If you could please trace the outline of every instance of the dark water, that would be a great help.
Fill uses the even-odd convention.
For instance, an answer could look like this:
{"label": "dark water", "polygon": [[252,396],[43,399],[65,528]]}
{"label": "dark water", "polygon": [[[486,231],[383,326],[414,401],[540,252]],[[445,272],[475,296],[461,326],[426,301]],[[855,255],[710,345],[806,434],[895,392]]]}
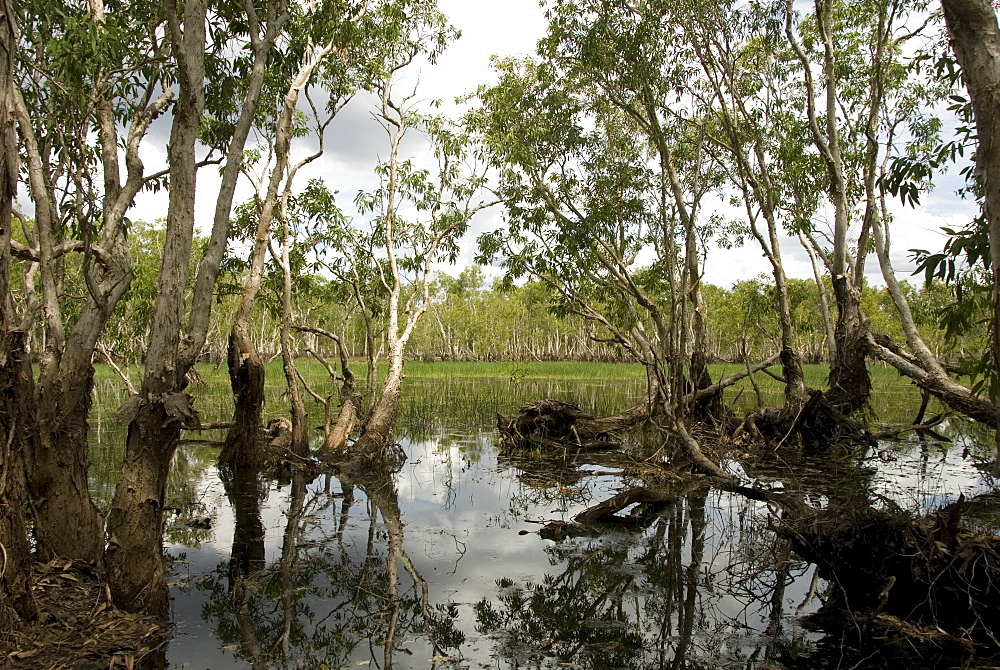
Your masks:
{"label": "dark water", "polygon": [[[494,446],[495,410],[514,411],[521,401],[544,397],[573,399],[598,415],[628,406],[640,389],[612,380],[513,385],[502,380],[410,383],[398,436],[409,458],[397,474],[352,483],[324,475],[313,481],[221,481],[213,464],[218,449],[197,443],[181,447],[170,494],[184,511],[172,520],[167,536],[175,635],[166,652],[170,668],[709,668],[781,668],[813,650],[820,636],[801,627],[801,617],[819,608],[828,586],[771,531],[781,512],[759,501],[703,487],[686,491],[643,527],[553,542],[539,536],[540,521],[566,520],[632,482],[619,462],[555,462],[498,454]],[[957,498],[989,490],[993,484],[976,465],[979,444],[988,442],[965,422],[941,427],[953,442],[911,441],[884,444],[864,459],[814,460],[789,467],[773,462],[728,467],[770,487],[801,489],[815,506],[840,497],[928,512]],[[192,528],[185,523],[202,514],[212,519],[211,529]]]}

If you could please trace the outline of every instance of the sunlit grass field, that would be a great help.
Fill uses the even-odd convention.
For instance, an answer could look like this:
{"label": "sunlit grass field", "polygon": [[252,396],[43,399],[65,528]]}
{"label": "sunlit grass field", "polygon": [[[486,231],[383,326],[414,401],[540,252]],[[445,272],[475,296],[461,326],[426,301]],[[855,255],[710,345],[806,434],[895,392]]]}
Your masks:
{"label": "sunlit grass field", "polygon": [[[558,393],[560,383],[565,383],[568,389],[580,382],[598,384],[605,389],[603,395],[622,396],[608,399],[609,404],[635,402],[643,393],[645,376],[643,365],[632,363],[564,362],[433,362],[409,361],[405,368],[404,397],[408,395],[407,388],[451,380],[479,381],[505,396],[525,401],[539,398],[530,394]],[[907,422],[920,402],[920,390],[890,367],[874,363],[868,366],[873,390],[869,412],[873,420],[887,422]],[[189,390],[197,397],[204,420],[225,421],[231,411],[231,396],[227,393],[229,382],[225,365],[199,364],[198,369],[205,381],[204,387],[194,386]],[[758,372],[754,377],[756,386],[746,378],[726,390],[725,399],[738,412],[749,411],[758,405],[757,390],[765,404],[778,406],[782,404],[783,385],[777,378]],[[124,383],[108,365],[97,365],[95,384],[95,408],[113,411],[125,397]],[[299,359],[297,365],[316,393],[325,396],[338,393],[339,382],[333,382],[321,364],[311,359]],[[266,365],[266,383],[272,411],[279,412],[286,383],[280,361],[274,360]],[[810,388],[827,389],[828,365],[804,365],[805,383]],[[712,364],[710,370],[713,380],[719,380],[740,372],[744,367],[737,364]],[[364,361],[356,360],[351,363],[360,388],[365,388],[367,371]],[[141,369],[133,365],[126,373],[137,387],[141,377]],[[614,411],[615,407],[599,407],[588,411]],[[769,371],[780,378],[780,367],[774,366]],[[386,368],[380,367],[378,374],[383,374]],[[935,403],[930,411],[939,411]]]}

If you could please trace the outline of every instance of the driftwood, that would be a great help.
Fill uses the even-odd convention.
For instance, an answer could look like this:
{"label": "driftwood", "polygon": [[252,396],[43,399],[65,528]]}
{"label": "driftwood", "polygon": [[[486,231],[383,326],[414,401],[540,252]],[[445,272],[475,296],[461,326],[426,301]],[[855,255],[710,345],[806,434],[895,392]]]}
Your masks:
{"label": "driftwood", "polygon": [[[618,493],[611,498],[595,505],[575,515],[572,522],[550,521],[543,525],[538,533],[544,538],[558,541],[571,536],[599,534],[610,527],[634,529],[640,529],[648,527],[662,510],[698,485],[694,485],[681,492],[650,489],[642,486],[631,487]],[[636,505],[626,517],[617,514],[632,505]]]}

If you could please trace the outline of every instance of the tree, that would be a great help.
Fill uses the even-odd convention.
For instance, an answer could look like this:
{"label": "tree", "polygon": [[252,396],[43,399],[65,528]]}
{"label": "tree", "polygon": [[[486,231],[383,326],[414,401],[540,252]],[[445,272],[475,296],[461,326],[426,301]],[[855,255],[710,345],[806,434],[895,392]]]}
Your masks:
{"label": "tree", "polygon": [[[750,236],[758,243],[771,266],[780,338],[780,355],[785,393],[785,404],[780,414],[770,423],[783,424],[798,416],[808,397],[802,370],[800,353],[796,342],[781,243],[782,233],[792,227],[794,220],[783,203],[787,202],[788,185],[786,177],[801,159],[801,128],[788,104],[787,95],[788,66],[778,57],[772,22],[766,7],[725,4],[720,6],[682,6],[678,20],[683,24],[697,25],[699,29],[683,31],[694,57],[690,65],[703,80],[690,88],[712,120],[708,132],[713,147],[727,167],[728,179],[746,213],[745,221],[736,226],[740,234]],[[786,429],[779,427],[777,432],[788,433]]]}
{"label": "tree", "polygon": [[[233,30],[207,30],[208,7],[202,0],[165,4],[166,32],[178,89],[173,111],[168,157],[169,200],[165,236],[140,393],[129,398],[119,411],[119,420],[129,425],[125,457],[107,521],[107,558],[109,584],[115,603],[126,610],[165,614],[169,606],[161,556],[163,509],[166,479],[182,427],[198,427],[199,421],[190,396],[184,393],[187,374],[201,353],[207,336],[214,288],[229,235],[230,216],[237,179],[242,168],[245,144],[256,116],[268,58],[284,16],[284,2],[268,0],[262,8],[250,2],[216,8],[215,21],[235,21],[223,9],[233,11],[240,21],[228,24]],[[211,232],[188,301],[186,276],[192,257],[196,176],[199,164],[196,154],[208,89],[213,110],[242,97],[244,101],[229,123],[221,123],[213,138],[224,147],[224,163]],[[244,46],[244,25],[250,32],[248,58],[234,61],[250,70],[229,73],[214,56],[227,53],[232,39]],[[206,73],[217,77],[218,88],[206,86]],[[206,71],[206,58],[212,57],[213,71]],[[209,33],[214,43],[206,44]]]}
{"label": "tree", "polygon": [[[284,194],[290,193],[296,172],[304,165],[319,157],[323,151],[323,132],[344,101],[336,87],[331,87],[326,120],[320,120],[315,105],[310,102],[316,118],[319,149],[295,165],[290,167],[291,142],[296,131],[295,124],[299,96],[333,51],[350,49],[351,45],[336,43],[342,31],[341,22],[350,23],[358,19],[351,12],[328,23],[327,32],[317,35],[303,27],[317,20],[316,16],[307,9],[293,27],[293,31],[307,35],[298,71],[292,74],[273,123],[272,163],[263,198],[258,190],[254,204],[255,233],[249,271],[230,334],[227,359],[234,398],[233,428],[229,431],[220,458],[220,464],[243,469],[257,469],[261,456],[257,444],[260,438],[261,417],[264,401],[264,368],[248,330],[250,318],[261,283],[268,246],[271,240],[271,227],[279,206],[279,190],[284,182]],[[300,454],[305,446],[301,427],[293,444],[293,451]],[[287,350],[284,328],[282,334],[282,352]],[[293,395],[293,405],[300,406],[302,401]],[[295,416],[305,412],[300,407]],[[291,383],[297,388],[297,379]]]}
{"label": "tree", "polygon": [[13,77],[15,55],[17,48],[17,28],[12,3],[5,0],[0,5],[0,316],[0,429],[0,545],[3,549],[3,562],[0,566],[0,626],[7,630],[16,628],[18,620],[35,618],[36,610],[30,586],[30,549],[23,510],[26,498],[26,485],[24,479],[24,435],[28,413],[31,373],[24,346],[24,333],[14,328],[15,320],[9,288],[10,247],[13,223],[13,203],[17,184],[18,162],[12,105],[14,92]]}
{"label": "tree", "polygon": [[[33,392],[37,415],[31,432],[28,466],[36,542],[41,557],[78,558],[100,564],[103,552],[103,519],[89,497],[87,471],[87,423],[93,374],[91,360],[100,334],[129,286],[132,276],[126,240],[128,222],[125,215],[138,191],[149,183],[138,150],[152,120],[168,106],[173,94],[163,85],[162,40],[157,32],[158,18],[137,5],[107,15],[102,1],[83,6],[32,4],[26,12],[14,104],[27,175],[28,192],[35,208],[33,222],[21,217],[26,243],[14,245],[15,254],[25,263],[23,323],[31,324],[40,310],[43,324],[37,380]],[[65,300],[70,253],[81,254],[79,288],[84,300]],[[88,143],[91,132],[97,137],[96,149]]]}
{"label": "tree", "polygon": [[[411,106],[416,93],[395,99],[392,79],[384,79],[379,85],[381,108],[377,116],[389,140],[389,158],[376,169],[382,184],[375,192],[359,194],[356,202],[362,212],[372,215],[371,247],[379,246],[385,262],[375,264],[379,283],[386,292],[385,313],[385,332],[388,368],[375,403],[365,421],[363,433],[351,450],[367,461],[385,458],[391,445],[401,390],[406,347],[417,325],[430,306],[432,267],[443,261],[454,262],[458,252],[457,242],[467,229],[471,218],[479,211],[493,204],[479,199],[484,179],[474,166],[468,167],[470,139],[441,117],[421,116]],[[423,130],[427,135],[437,165],[432,169],[421,169],[411,160],[403,159],[400,152],[403,139],[414,130]]]}
{"label": "tree", "polygon": [[[898,345],[883,333],[873,333],[866,342],[870,352],[913,380],[926,392],[934,395],[950,407],[990,426],[995,426],[1000,417],[995,403],[979,395],[983,379],[970,389],[951,377],[946,366],[929,347],[919,326],[917,312],[904,285],[897,281],[889,257],[890,239],[885,198],[887,194],[900,196],[904,203],[916,204],[922,192],[930,188],[936,171],[957,159],[973,139],[967,126],[957,129],[958,138],[950,142],[941,142],[936,133],[940,124],[912,122],[912,100],[928,101],[919,83],[898,83],[898,74],[884,77],[884,98],[893,101],[881,112],[888,137],[893,138],[903,120],[909,122],[910,137],[903,148],[879,166],[876,191],[868,200],[878,202],[879,208],[870,220],[873,243],[887,288],[901,326],[905,347]],[[967,231],[944,230],[950,237],[942,253],[916,251],[919,270],[925,274],[929,291],[932,279],[939,278],[952,285],[953,301],[939,314],[947,333],[952,338],[974,329],[970,325],[981,304],[978,298],[992,291],[986,278],[990,273],[988,235],[983,217],[979,217]],[[914,71],[926,60],[936,61],[927,88],[939,99],[948,94],[951,106],[966,123],[970,122],[975,108],[955,90],[960,76],[953,60],[947,55],[918,54]],[[994,378],[988,355],[964,361],[964,368],[975,376],[984,372],[987,380]],[[983,191],[971,168],[962,169],[970,185],[962,191],[981,196]]]}
{"label": "tree", "polygon": [[[669,125],[655,101],[666,82],[655,72],[662,54],[654,46],[653,63],[606,62],[616,54],[644,54],[630,39],[650,38],[650,26],[642,21],[621,30],[608,29],[609,15],[593,8],[580,13],[576,4],[563,6],[552,21],[546,49],[538,62],[500,62],[501,80],[496,86],[479,91],[484,105],[471,118],[501,176],[499,192],[507,208],[509,227],[480,237],[481,261],[501,261],[510,280],[526,274],[550,286],[561,314],[574,313],[599,325],[602,339],[616,343],[647,368],[649,395],[630,415],[632,422],[658,416],[665,431],[677,435],[699,469],[721,477],[727,476],[705,456],[687,428],[685,367],[690,364],[697,388],[707,387],[701,310],[698,215],[701,198],[713,182],[713,172],[702,150],[704,136]],[[636,260],[645,252],[656,260],[645,269]],[[612,17],[627,23],[630,15],[624,9]]]}
{"label": "tree", "polygon": [[894,26],[896,3],[876,3],[874,9],[874,27],[869,35],[873,49],[871,86],[862,94],[868,96],[869,106],[862,107],[864,139],[868,142],[862,167],[867,209],[859,235],[853,268],[849,267],[848,231],[854,205],[842,147],[843,123],[851,123],[853,119],[842,120],[840,116],[845,100],[840,90],[842,86],[836,71],[843,56],[835,51],[843,39],[836,35],[832,0],[817,0],[813,17],[823,50],[821,58],[822,76],[824,87],[822,112],[818,111],[817,91],[813,79],[812,64],[799,42],[792,2],[786,4],[785,30],[788,41],[801,67],[801,75],[805,90],[803,100],[812,141],[822,158],[828,179],[826,194],[834,207],[833,246],[829,266],[838,310],[835,328],[828,393],[833,403],[846,414],[856,411],[866,403],[872,389],[865,362],[865,336],[867,324],[860,305],[864,265],[868,250],[872,217],[879,213],[874,187],[877,172],[878,146],[875,139],[885,86],[886,51],[891,50],[890,41]]}
{"label": "tree", "polygon": [[[979,0],[942,0],[942,6],[956,57],[961,66],[973,107],[977,133],[976,165],[984,196],[983,210],[987,225],[990,264],[993,292],[991,322],[991,357],[993,371],[1000,369],[1000,148],[996,145],[1000,130],[1000,101],[997,97],[1000,72],[995,61],[995,55],[1000,49],[1000,32],[995,11],[990,3]],[[996,409],[995,426],[997,430],[997,454],[995,471],[1000,473],[1000,395],[994,387],[992,393]]]}
{"label": "tree", "polygon": [[[317,261],[337,276],[353,299],[364,320],[368,363],[368,409],[363,411],[340,337],[326,329],[307,325],[297,325],[298,330],[327,336],[337,344],[342,362],[341,412],[335,424],[330,421],[330,402],[312,394],[327,405],[327,435],[323,449],[328,456],[356,457],[365,462],[381,461],[393,456],[392,439],[399,403],[407,345],[431,303],[434,265],[443,262],[455,262],[459,241],[474,214],[490,204],[479,199],[484,177],[469,162],[469,138],[441,117],[420,114],[415,105],[415,91],[399,98],[394,91],[395,72],[410,63],[423,46],[417,41],[409,54],[400,59],[392,74],[375,83],[381,106],[374,116],[385,131],[389,146],[388,158],[375,169],[381,183],[375,191],[359,193],[354,203],[368,219],[367,229],[351,224],[334,204],[334,196],[321,181],[314,181],[295,205],[310,229],[311,244],[325,247]],[[421,131],[436,165],[427,169],[402,154],[404,138]],[[376,378],[376,330],[383,330],[388,368],[384,378]],[[433,44],[443,44],[450,33],[441,16],[437,23],[428,20],[427,27],[436,30]],[[348,449],[345,440],[359,422],[363,431],[355,444]],[[337,376],[324,360],[332,377]]]}

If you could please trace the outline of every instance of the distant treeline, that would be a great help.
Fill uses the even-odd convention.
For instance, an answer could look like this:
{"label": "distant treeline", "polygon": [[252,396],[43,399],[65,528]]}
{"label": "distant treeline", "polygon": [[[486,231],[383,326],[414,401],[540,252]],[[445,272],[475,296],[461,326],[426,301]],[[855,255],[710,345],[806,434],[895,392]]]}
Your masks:
{"label": "distant treeline", "polygon": [[[454,276],[442,272],[437,275],[427,316],[419,325],[410,343],[409,358],[425,360],[530,361],[535,360],[632,361],[619,345],[606,342],[607,334],[599,325],[567,310],[544,284],[532,281],[516,285],[491,282],[482,269],[473,265]],[[716,361],[759,360],[776,352],[779,345],[778,310],[771,278],[763,276],[726,287],[703,285],[707,316],[709,356]],[[116,360],[133,363],[141,360],[155,292],[157,238],[163,233],[156,227],[139,223],[133,231],[132,242],[136,256],[134,282],[105,335],[104,347]],[[296,278],[295,307],[300,321],[315,324],[341,336],[351,356],[364,357],[365,330],[362,315],[353,309],[344,285],[321,274],[302,274]],[[976,353],[984,347],[985,327],[975,328],[958,338],[948,338],[941,324],[942,309],[954,299],[942,282],[903,284],[923,337],[941,358],[950,358],[964,349]],[[788,288],[795,334],[804,362],[825,362],[828,352],[819,293],[814,280],[790,279]],[[237,263],[220,285],[203,359],[215,362],[224,361],[228,335],[236,308],[243,269]],[[255,314],[252,335],[266,358],[278,356],[277,278],[265,278],[263,307]],[[863,292],[864,309],[873,331],[904,339],[891,300],[884,288],[869,285]],[[302,336],[300,354],[308,356],[310,347],[330,355],[329,343],[308,334]],[[40,350],[40,334],[34,344]]]}

